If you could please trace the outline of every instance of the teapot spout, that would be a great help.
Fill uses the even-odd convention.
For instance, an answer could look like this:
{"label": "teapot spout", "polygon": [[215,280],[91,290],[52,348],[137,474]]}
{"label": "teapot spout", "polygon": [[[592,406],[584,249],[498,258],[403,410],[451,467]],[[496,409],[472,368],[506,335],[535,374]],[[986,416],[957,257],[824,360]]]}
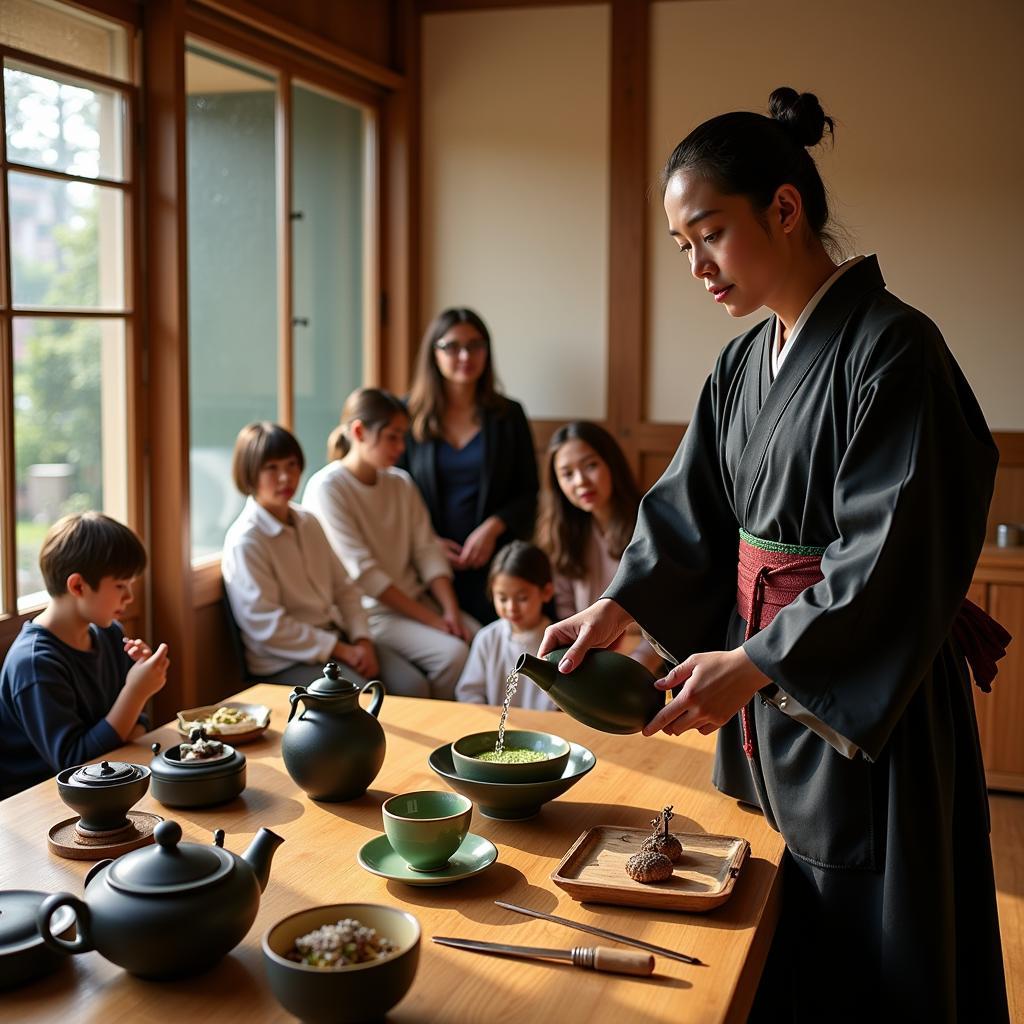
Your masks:
{"label": "teapot spout", "polygon": [[528,653],[522,653],[516,663],[514,671],[529,678],[545,691],[549,691],[558,679],[558,671],[555,664]]}
{"label": "teapot spout", "polygon": [[266,828],[260,829],[241,858],[253,869],[262,893],[265,889],[269,878],[271,864],[278,847],[284,840],[274,832]]}

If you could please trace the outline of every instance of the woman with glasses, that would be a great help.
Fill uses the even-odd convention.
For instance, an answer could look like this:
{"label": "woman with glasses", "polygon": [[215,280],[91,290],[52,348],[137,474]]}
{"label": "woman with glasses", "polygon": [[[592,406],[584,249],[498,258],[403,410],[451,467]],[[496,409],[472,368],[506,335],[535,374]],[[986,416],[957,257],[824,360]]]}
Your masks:
{"label": "woman with glasses", "polygon": [[532,436],[522,405],[496,392],[489,331],[479,315],[466,308],[450,308],[440,313],[429,326],[421,344],[407,404],[411,423],[403,465],[418,484],[455,574],[455,587],[460,607],[483,623],[494,621],[494,612],[486,593],[487,572],[495,550],[512,539],[527,539],[532,535],[539,484]]}

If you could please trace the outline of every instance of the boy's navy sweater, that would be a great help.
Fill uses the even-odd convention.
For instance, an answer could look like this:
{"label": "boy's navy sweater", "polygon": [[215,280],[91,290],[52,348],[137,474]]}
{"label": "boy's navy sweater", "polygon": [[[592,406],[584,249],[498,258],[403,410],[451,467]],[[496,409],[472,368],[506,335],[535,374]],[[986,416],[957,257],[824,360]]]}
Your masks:
{"label": "boy's navy sweater", "polygon": [[44,627],[27,621],[6,656],[0,675],[0,799],[40,782],[66,768],[86,762],[123,744],[121,739],[105,718],[124,685],[125,677],[133,663],[122,647],[123,629],[116,623],[103,630],[91,624],[92,651],[80,651],[64,643]]}

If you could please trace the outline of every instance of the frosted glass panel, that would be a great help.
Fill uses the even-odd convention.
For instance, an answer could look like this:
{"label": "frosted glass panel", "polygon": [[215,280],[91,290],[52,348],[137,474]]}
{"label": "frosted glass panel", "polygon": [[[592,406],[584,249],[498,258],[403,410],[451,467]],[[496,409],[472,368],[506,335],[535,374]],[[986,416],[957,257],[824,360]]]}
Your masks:
{"label": "frosted glass panel", "polygon": [[3,0],[0,4],[0,43],[95,73],[126,80],[130,72],[128,31],[122,26],[53,0]]}
{"label": "frosted glass panel", "polygon": [[335,98],[297,85],[293,90],[293,329],[294,404],[296,433],[307,457],[307,474],[323,464],[327,434],[337,423],[344,398],[362,382],[364,195],[364,116],[360,109]]}
{"label": "frosted glass panel", "polygon": [[194,557],[215,553],[243,501],[231,481],[230,462],[235,437],[242,426],[255,419],[275,419],[277,412],[277,315],[275,146],[275,86],[273,80],[211,55],[189,52],[187,61],[188,259],[190,380],[192,550]]}

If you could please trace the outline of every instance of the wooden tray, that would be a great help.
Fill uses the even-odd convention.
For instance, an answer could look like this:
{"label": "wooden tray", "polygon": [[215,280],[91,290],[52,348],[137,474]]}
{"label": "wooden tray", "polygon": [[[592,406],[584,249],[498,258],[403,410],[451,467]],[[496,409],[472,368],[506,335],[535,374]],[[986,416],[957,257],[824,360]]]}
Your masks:
{"label": "wooden tray", "polygon": [[232,746],[247,743],[261,738],[270,724],[271,711],[266,705],[232,701],[225,701],[220,703],[197,708],[179,711],[177,715],[177,728],[179,733],[187,739],[188,731],[185,727],[186,722],[205,719],[221,707],[235,708],[249,713],[256,721],[256,727],[242,732],[222,732],[218,730],[207,730],[210,738],[219,740]]}
{"label": "wooden tray", "polygon": [[683,859],[675,865],[672,877],[662,882],[643,884],[630,878],[625,869],[627,859],[639,851],[650,830],[608,826],[598,826],[584,833],[569,850],[551,876],[551,880],[575,900],[705,913],[724,903],[731,894],[741,867],[750,850],[749,842],[741,837],[674,832],[683,845]]}

